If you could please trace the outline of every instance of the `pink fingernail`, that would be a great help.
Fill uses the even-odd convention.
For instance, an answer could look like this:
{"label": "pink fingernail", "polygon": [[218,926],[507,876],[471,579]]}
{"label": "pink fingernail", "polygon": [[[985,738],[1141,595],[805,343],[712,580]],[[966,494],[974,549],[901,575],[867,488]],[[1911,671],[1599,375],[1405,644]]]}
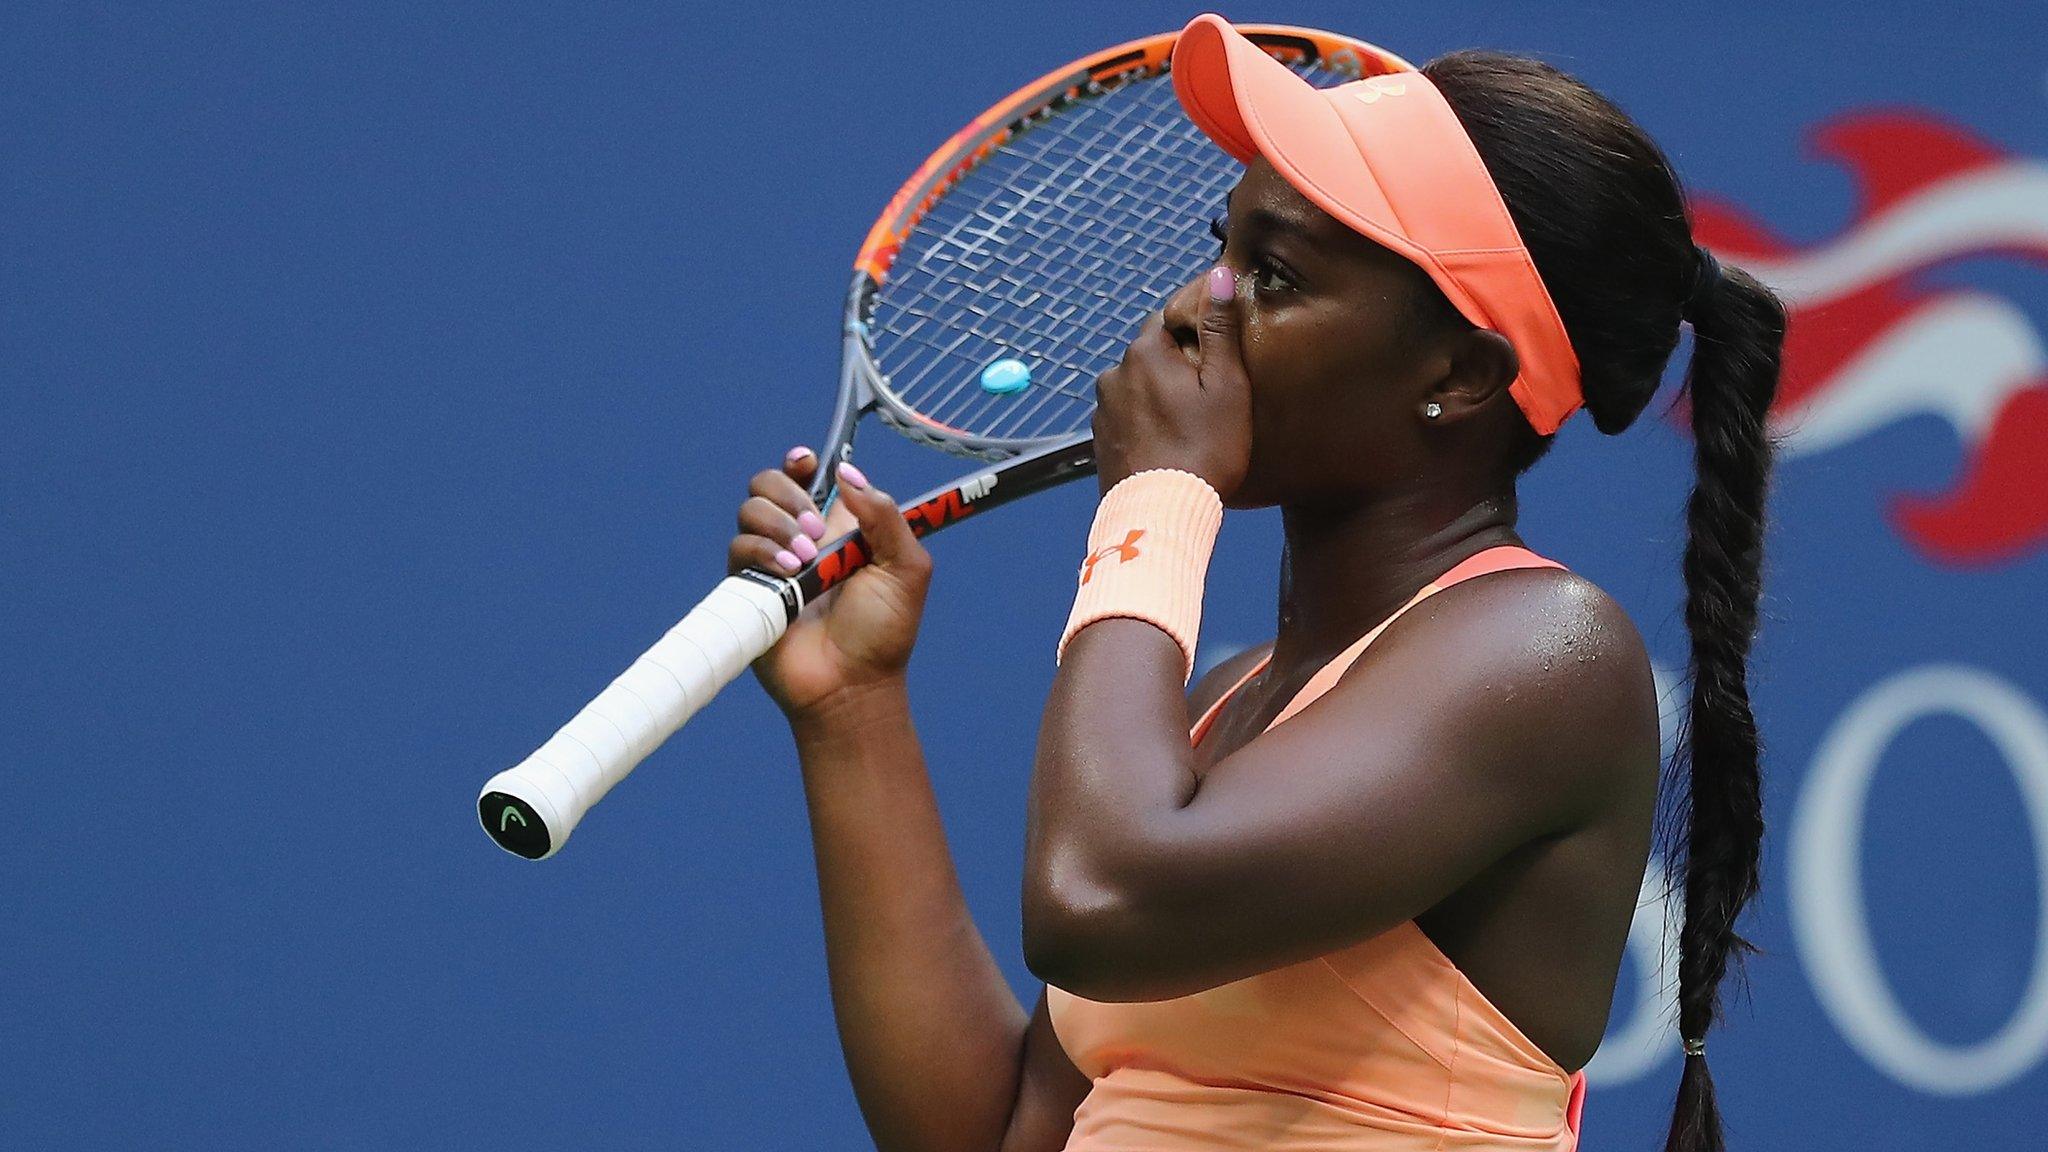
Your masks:
{"label": "pink fingernail", "polygon": [[1231,300],[1235,294],[1235,277],[1227,266],[1219,265],[1211,269],[1208,275],[1208,293],[1211,300],[1219,302]]}
{"label": "pink fingernail", "polygon": [[785,571],[789,573],[795,573],[801,566],[801,562],[794,554],[787,550],[782,550],[777,552],[774,558],[775,563]]}
{"label": "pink fingernail", "polygon": [[801,560],[807,562],[816,556],[818,552],[817,544],[807,535],[798,535],[790,541],[790,549]]}
{"label": "pink fingernail", "polygon": [[865,489],[868,485],[868,480],[860,470],[849,462],[842,462],[838,467],[838,476],[844,482],[858,489]]}
{"label": "pink fingernail", "polygon": [[802,531],[806,533],[811,539],[821,541],[825,533],[825,525],[823,519],[814,511],[805,511],[798,516],[798,523]]}
{"label": "pink fingernail", "polygon": [[812,450],[803,446],[798,446],[789,450],[786,456],[786,463],[793,464],[806,457],[812,455]]}

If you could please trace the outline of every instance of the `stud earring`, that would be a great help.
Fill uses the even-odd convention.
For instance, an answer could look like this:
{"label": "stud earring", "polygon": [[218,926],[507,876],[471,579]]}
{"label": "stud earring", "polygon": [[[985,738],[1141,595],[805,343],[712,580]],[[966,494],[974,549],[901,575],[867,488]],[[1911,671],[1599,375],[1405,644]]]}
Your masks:
{"label": "stud earring", "polygon": [[1440,417],[1443,410],[1441,404],[1434,402],[1429,402],[1425,408],[1425,414],[1427,418],[1434,419]]}

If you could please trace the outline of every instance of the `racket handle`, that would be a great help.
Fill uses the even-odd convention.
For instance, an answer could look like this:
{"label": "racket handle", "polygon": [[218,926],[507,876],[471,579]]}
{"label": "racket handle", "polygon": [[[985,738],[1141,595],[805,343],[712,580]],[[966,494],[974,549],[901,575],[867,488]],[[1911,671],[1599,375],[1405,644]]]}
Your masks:
{"label": "racket handle", "polygon": [[558,851],[588,809],[784,634],[790,616],[781,592],[766,581],[732,575],[720,583],[708,596],[525,761],[491,778],[479,795],[479,814],[486,831],[506,850],[529,859],[544,859]]}

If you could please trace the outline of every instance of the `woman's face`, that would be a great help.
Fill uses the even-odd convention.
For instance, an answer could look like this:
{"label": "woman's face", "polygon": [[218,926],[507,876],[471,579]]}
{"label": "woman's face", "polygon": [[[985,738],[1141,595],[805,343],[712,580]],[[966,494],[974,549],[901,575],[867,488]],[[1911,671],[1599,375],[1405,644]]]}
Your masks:
{"label": "woman's face", "polygon": [[[1298,192],[1262,158],[1251,164],[1227,201],[1221,261],[1239,277],[1243,356],[1251,387],[1253,442],[1248,476],[1229,503],[1235,508],[1337,501],[1399,485],[1424,465],[1423,407],[1451,372],[1464,322],[1434,333],[1416,320],[1448,307],[1421,268],[1335,220]],[[1206,270],[1172,296],[1164,311],[1165,327],[1189,357],[1196,356]]]}

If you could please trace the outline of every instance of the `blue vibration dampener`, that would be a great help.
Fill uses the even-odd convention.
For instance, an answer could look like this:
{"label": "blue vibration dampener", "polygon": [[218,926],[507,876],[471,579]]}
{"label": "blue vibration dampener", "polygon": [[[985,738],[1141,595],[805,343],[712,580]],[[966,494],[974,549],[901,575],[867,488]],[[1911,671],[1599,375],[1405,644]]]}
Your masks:
{"label": "blue vibration dampener", "polygon": [[1009,394],[1024,390],[1031,384],[1031,372],[1029,366],[1022,361],[1014,358],[1000,358],[988,364],[980,374],[980,386],[984,391],[994,394]]}

